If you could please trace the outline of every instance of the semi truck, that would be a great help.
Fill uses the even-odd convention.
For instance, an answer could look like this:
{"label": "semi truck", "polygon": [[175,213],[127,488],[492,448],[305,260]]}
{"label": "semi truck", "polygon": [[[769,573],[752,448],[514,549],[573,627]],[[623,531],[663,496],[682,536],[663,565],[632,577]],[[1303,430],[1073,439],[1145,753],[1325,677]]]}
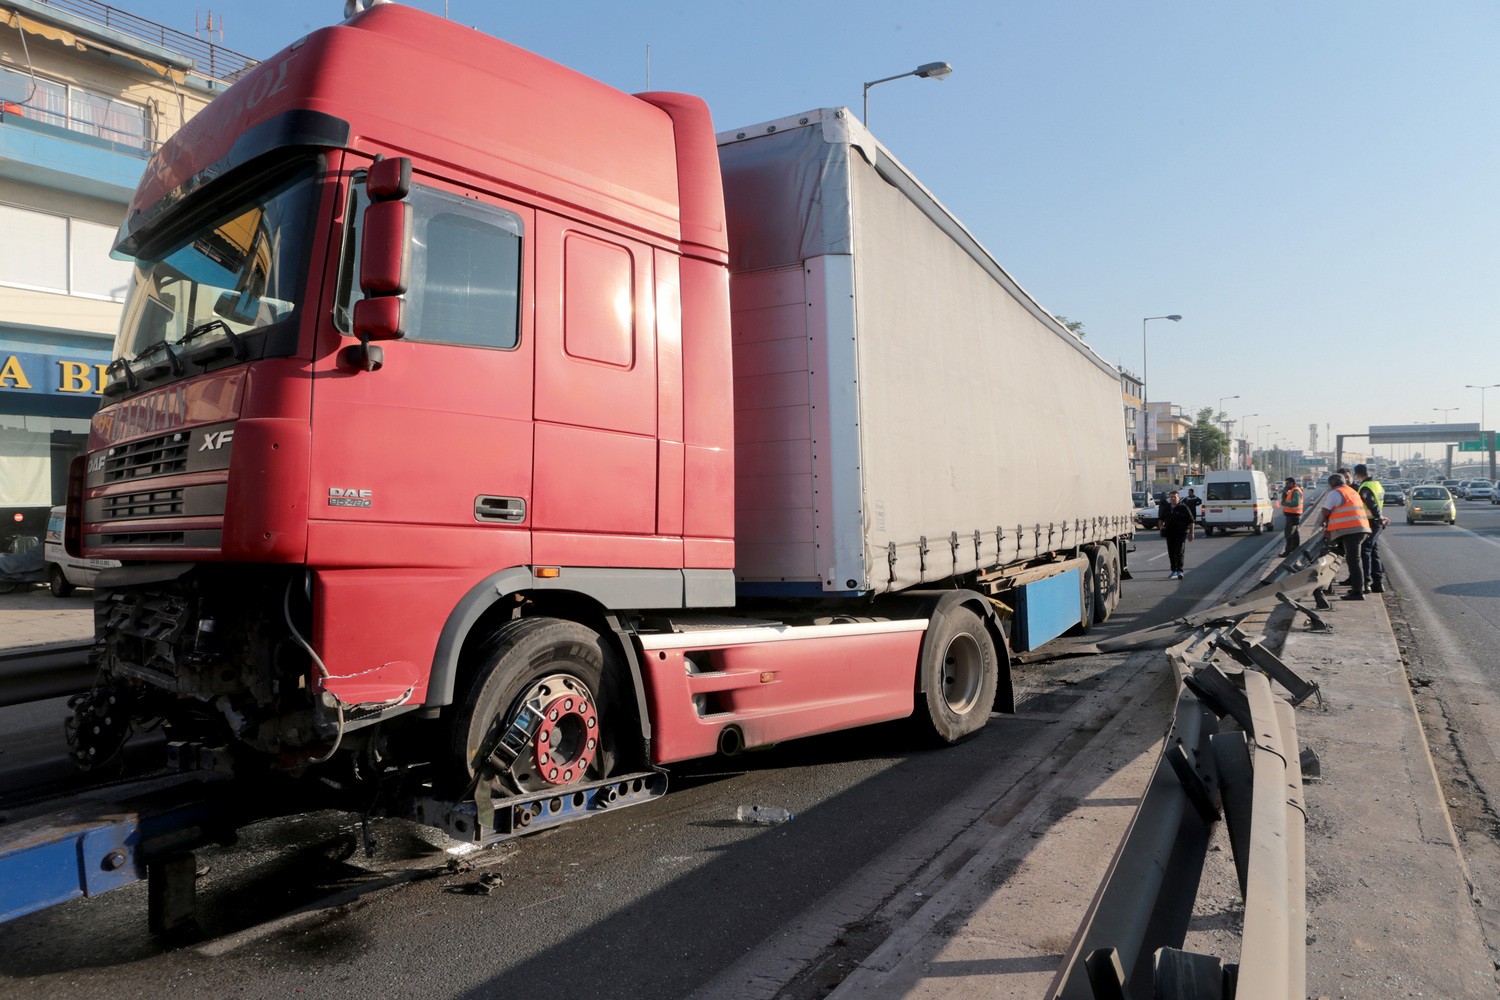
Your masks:
{"label": "semi truck", "polygon": [[492,836],[571,817],[624,793],[662,789],[665,764],[907,717],[937,742],[958,742],[1013,706],[1012,657],[1107,618],[1119,599],[1132,523],[1119,374],[1026,293],[953,215],[844,108],[825,109],[716,134],[704,101],[676,93],[626,94],[500,40],[410,8],[384,3],[307,35],[245,75],[154,154],[117,239],[135,266],[102,405],[70,482],[65,540],[74,554],[122,562],[95,581],[97,684],[75,704],[74,754],[85,767],[111,759],[136,725],[161,719],[177,760],[251,777],[324,775],[324,792],[400,776],[421,786],[412,814],[468,836]]}

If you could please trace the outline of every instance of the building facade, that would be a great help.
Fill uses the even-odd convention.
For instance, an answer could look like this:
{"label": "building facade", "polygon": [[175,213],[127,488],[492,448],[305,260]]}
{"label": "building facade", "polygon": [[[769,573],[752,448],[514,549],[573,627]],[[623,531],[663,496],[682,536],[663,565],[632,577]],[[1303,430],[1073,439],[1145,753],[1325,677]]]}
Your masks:
{"label": "building facade", "polygon": [[64,500],[69,461],[84,451],[89,419],[98,407],[131,274],[130,263],[110,258],[114,236],[151,152],[254,62],[243,55],[93,0],[0,0],[0,549],[41,533],[48,507]]}

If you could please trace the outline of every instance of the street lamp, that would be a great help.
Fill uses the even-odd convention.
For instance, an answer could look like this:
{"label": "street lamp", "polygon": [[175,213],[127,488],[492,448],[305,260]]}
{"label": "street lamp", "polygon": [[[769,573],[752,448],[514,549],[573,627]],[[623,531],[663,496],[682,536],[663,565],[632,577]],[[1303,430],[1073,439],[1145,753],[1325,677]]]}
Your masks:
{"label": "street lamp", "polygon": [[[1229,422],[1224,417],[1224,411],[1223,404],[1226,400],[1241,398],[1238,395],[1219,398],[1219,405],[1216,412],[1218,413],[1220,423],[1225,435],[1226,441],[1229,437]],[[1227,456],[1221,456],[1221,463],[1222,463]]]}
{"label": "street lamp", "polygon": [[[1168,320],[1174,322],[1180,322],[1182,317],[1179,313],[1160,316],[1144,317],[1142,323],[1142,351],[1143,355],[1142,376],[1142,409],[1149,427],[1151,419],[1149,408],[1149,393],[1147,351],[1147,323],[1154,320]],[[1149,465],[1143,467],[1143,474],[1150,471]]]}
{"label": "street lamp", "polygon": [[[1237,425],[1245,434],[1245,439],[1247,442],[1247,449],[1248,451],[1249,431],[1247,422],[1248,418],[1260,415],[1257,413],[1243,414]],[[1250,464],[1247,457],[1247,464],[1246,468],[1250,468]]]}
{"label": "street lamp", "polygon": [[1435,411],[1444,413],[1443,423],[1445,424],[1449,422],[1448,414],[1461,407],[1450,407],[1446,408],[1440,407],[1433,407]]}
{"label": "street lamp", "polygon": [[1465,385],[1466,388],[1481,390],[1481,417],[1480,426],[1481,436],[1486,431],[1485,422],[1485,389],[1500,387],[1500,384],[1492,384],[1488,385]]}
{"label": "street lamp", "polygon": [[941,80],[952,74],[953,69],[951,65],[945,62],[932,62],[920,66],[914,70],[864,83],[863,88],[863,120],[867,128],[869,123],[868,104],[868,92],[870,88],[878,84],[912,76],[923,78],[928,78]]}
{"label": "street lamp", "polygon": [[1142,384],[1143,404],[1149,401],[1147,353],[1147,323],[1154,320],[1168,320],[1174,322],[1181,322],[1182,316],[1178,314],[1156,316],[1143,318],[1143,333],[1142,337],[1143,351]]}

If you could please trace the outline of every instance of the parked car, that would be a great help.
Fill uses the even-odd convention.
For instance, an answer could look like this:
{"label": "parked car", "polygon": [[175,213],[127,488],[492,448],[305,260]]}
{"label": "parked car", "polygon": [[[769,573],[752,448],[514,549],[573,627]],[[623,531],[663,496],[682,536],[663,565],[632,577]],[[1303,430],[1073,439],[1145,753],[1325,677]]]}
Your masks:
{"label": "parked car", "polygon": [[1466,499],[1473,501],[1493,501],[1495,494],[1495,485],[1487,480],[1475,480],[1470,482],[1466,494]]}
{"label": "parked car", "polygon": [[1144,530],[1156,530],[1159,525],[1159,506],[1155,504],[1146,504],[1135,510],[1134,517],[1135,523]]}
{"label": "parked car", "polygon": [[1410,495],[1407,507],[1407,524],[1414,524],[1420,521],[1438,521],[1450,524],[1456,523],[1456,504],[1452,495],[1445,486],[1416,486]]}
{"label": "parked car", "polygon": [[1405,491],[1402,487],[1395,485],[1385,487],[1383,501],[1383,505],[1400,505],[1404,506],[1406,504]]}
{"label": "parked car", "polygon": [[44,538],[44,568],[53,596],[61,598],[69,596],[75,587],[92,587],[99,573],[105,569],[121,566],[118,560],[98,559],[82,559],[69,555],[64,548],[62,535],[66,508],[59,506],[51,508]]}

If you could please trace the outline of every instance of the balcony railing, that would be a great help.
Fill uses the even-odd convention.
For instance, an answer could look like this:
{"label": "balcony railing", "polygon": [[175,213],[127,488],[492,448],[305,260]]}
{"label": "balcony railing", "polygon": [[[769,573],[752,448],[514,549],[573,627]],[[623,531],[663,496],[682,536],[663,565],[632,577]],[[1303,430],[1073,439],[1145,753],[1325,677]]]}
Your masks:
{"label": "balcony railing", "polygon": [[238,52],[94,0],[31,0],[36,4],[94,23],[119,34],[155,45],[191,59],[197,71],[210,79],[231,82],[257,64],[257,60]]}
{"label": "balcony railing", "polygon": [[5,100],[0,100],[0,126],[21,128],[31,132],[146,159],[155,151],[159,143],[138,134],[116,130],[98,122],[81,120],[70,116],[39,112]]}

